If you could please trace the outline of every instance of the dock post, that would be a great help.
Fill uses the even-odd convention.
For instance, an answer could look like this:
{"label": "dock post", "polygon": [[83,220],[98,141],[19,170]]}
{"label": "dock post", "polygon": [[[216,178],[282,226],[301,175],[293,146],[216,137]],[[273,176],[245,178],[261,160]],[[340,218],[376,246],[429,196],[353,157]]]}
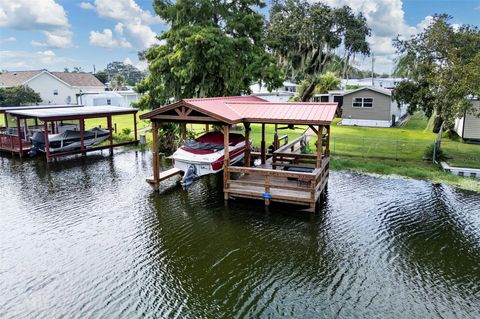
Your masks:
{"label": "dock post", "polygon": [[134,140],[136,141],[138,140],[137,131],[137,122],[136,113],[134,113],[133,116],[134,132]]}
{"label": "dock post", "polygon": [[44,135],[45,147],[45,151],[47,162],[51,161],[50,160],[50,150],[49,141],[48,121],[44,120]]}
{"label": "dock post", "polygon": [[331,130],[330,129],[330,125],[326,126],[327,137],[326,141],[325,152],[325,156],[328,157],[330,156],[330,134]]}
{"label": "dock post", "polygon": [[322,146],[323,130],[323,126],[321,125],[319,125],[317,132],[317,153],[316,164],[316,168],[320,168],[322,164],[322,150],[323,144]]}
{"label": "dock post", "polygon": [[[84,140],[85,122],[83,118],[79,120],[80,128],[80,146],[82,153],[82,155],[86,155],[85,150]],[[53,122],[52,123],[53,125]]]}
{"label": "dock post", "polygon": [[153,181],[155,191],[159,190],[160,169],[159,156],[158,134],[158,124],[156,121],[152,121],[152,136],[153,158]]}
{"label": "dock post", "polygon": [[23,156],[23,147],[21,133],[21,128],[20,124],[21,124],[19,117],[18,116],[16,117],[17,131],[19,147],[19,155],[21,159]]}
{"label": "dock post", "polygon": [[182,144],[186,139],[186,132],[187,134],[186,122],[182,122],[181,125],[181,132]]}
{"label": "dock post", "polygon": [[262,123],[261,144],[261,164],[265,164],[266,162],[266,152],[265,135],[265,123]]}
{"label": "dock post", "polygon": [[278,124],[275,124],[274,133],[274,151],[278,149],[279,148],[278,131]]}
{"label": "dock post", "polygon": [[110,145],[109,152],[110,156],[114,155],[113,154],[113,140],[112,123],[112,118],[111,116],[107,116],[107,124],[109,132],[109,147]]}
{"label": "dock post", "polygon": [[224,125],[223,129],[224,139],[224,161],[223,165],[224,171],[224,200],[228,200],[229,196],[228,191],[228,183],[229,175],[228,168],[230,164],[229,153],[229,125]]}
{"label": "dock post", "polygon": [[245,167],[250,167],[251,165],[250,145],[250,124],[248,123],[244,123],[245,131]]}

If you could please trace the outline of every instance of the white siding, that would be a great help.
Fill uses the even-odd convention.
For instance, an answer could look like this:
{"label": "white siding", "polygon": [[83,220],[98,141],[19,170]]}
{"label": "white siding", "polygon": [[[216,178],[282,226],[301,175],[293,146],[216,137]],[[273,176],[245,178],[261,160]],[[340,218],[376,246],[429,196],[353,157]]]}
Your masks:
{"label": "white siding", "polygon": [[[477,117],[475,114],[471,114],[467,113],[465,117],[463,138],[466,139],[473,139],[480,140],[480,117]],[[475,108],[475,112],[479,112],[480,110],[480,101],[476,100],[478,101],[473,101],[473,105]]]}
{"label": "white siding", "polygon": [[[76,104],[76,99],[75,90],[71,87],[60,81],[48,74],[43,73],[29,81],[26,84],[35,91],[39,93],[43,101],[42,104]],[[58,95],[54,95],[54,90],[57,90]],[[70,97],[70,102],[68,102],[68,97]]]}
{"label": "white siding", "polygon": [[[28,81],[26,84],[35,91],[39,93],[44,104],[77,104],[77,99],[76,95],[82,91],[97,92],[105,92],[105,87],[73,87],[67,84],[53,76],[47,73],[43,73]],[[53,93],[57,91],[57,95]]]}

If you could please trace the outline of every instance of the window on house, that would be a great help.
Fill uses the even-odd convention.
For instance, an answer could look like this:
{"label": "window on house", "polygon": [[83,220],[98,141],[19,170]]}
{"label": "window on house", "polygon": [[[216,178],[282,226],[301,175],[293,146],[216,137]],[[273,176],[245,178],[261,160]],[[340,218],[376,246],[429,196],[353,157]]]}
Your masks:
{"label": "window on house", "polygon": [[53,95],[58,95],[58,89],[54,89],[53,91]]}
{"label": "window on house", "polygon": [[354,98],[353,101],[353,107],[362,107],[363,105],[363,98]]}
{"label": "window on house", "polygon": [[373,98],[354,98],[352,104],[353,107],[360,108],[362,107],[367,108],[372,108],[373,106]]}
{"label": "window on house", "polygon": [[363,101],[363,107],[373,107],[373,98],[364,98]]}
{"label": "window on house", "polygon": [[107,105],[111,105],[111,99],[107,99],[107,101],[106,99]]}

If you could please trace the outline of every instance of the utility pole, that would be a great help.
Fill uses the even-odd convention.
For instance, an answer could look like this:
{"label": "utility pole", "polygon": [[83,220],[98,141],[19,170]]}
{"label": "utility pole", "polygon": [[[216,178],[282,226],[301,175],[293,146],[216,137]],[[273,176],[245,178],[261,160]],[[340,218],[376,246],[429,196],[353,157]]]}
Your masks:
{"label": "utility pole", "polygon": [[374,86],[374,55],[372,52],[372,63],[371,72],[372,82],[372,86]]}

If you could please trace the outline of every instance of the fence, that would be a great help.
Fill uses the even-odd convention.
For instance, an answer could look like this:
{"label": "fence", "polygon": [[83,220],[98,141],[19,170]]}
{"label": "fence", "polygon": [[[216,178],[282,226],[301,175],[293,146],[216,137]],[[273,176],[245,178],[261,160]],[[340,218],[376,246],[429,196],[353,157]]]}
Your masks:
{"label": "fence", "polygon": [[331,152],[333,155],[362,157],[369,158],[376,158],[400,160],[421,160],[423,159],[426,148],[434,142],[426,141],[398,140],[346,137],[337,137],[333,136],[331,142]]}
{"label": "fence", "polygon": [[[425,151],[429,147],[433,148],[434,140],[430,141],[406,140],[393,140],[385,139],[345,137],[333,136],[331,140],[331,154],[334,156],[345,156],[386,159],[398,160],[419,161],[426,159]],[[476,144],[467,144],[462,142],[443,139],[441,142],[441,150],[445,158],[450,165],[455,166],[475,168],[480,168],[480,145]],[[432,154],[430,154],[427,160],[432,160]]]}

